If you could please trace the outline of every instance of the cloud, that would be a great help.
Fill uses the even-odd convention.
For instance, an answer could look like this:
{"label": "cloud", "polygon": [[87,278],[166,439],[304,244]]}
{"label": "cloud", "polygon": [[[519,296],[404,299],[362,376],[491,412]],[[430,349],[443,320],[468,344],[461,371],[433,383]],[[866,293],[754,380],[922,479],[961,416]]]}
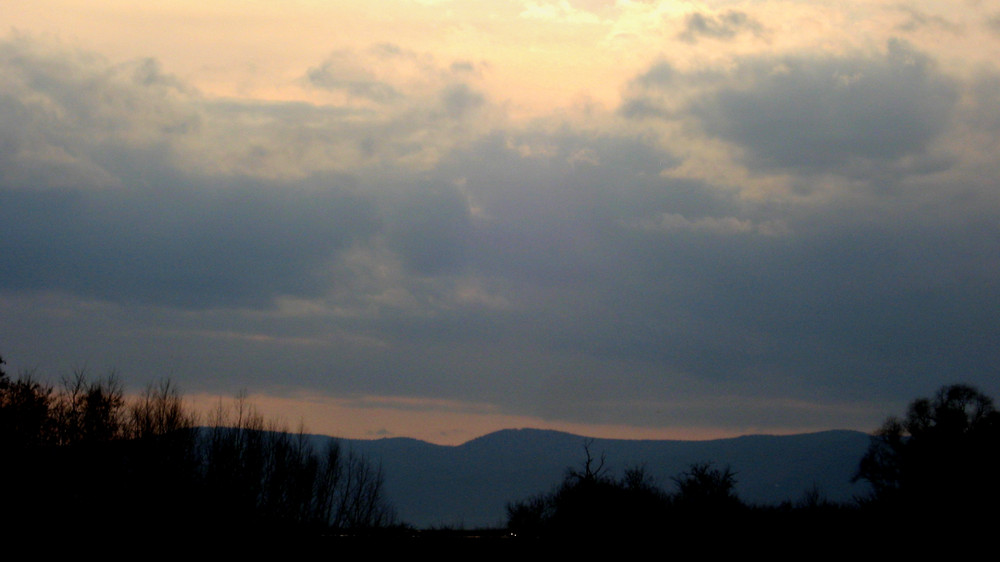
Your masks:
{"label": "cloud", "polygon": [[446,187],[435,187],[425,188],[417,186],[403,196],[403,200],[393,207],[393,215],[390,220],[390,245],[413,271],[423,274],[433,274],[459,267],[465,262],[472,230],[469,209],[464,198],[457,190]]}
{"label": "cloud", "polygon": [[854,161],[892,162],[907,155],[924,152],[945,127],[957,100],[956,87],[951,80],[938,72],[929,58],[900,41],[891,41],[886,52],[872,57],[759,59],[747,61],[737,71],[743,84],[723,87],[694,107],[694,113],[709,133],[733,142],[745,150],[752,166],[782,168],[821,173],[844,173]]}
{"label": "cloud", "polygon": [[480,107],[485,103],[485,97],[464,84],[457,84],[446,87],[442,93],[442,102],[448,115],[455,118],[460,118]]}
{"label": "cloud", "polygon": [[743,152],[745,163],[753,169],[816,174],[840,174],[850,176],[872,173],[873,167],[890,168],[907,157],[926,153],[949,125],[960,96],[956,81],[939,71],[931,58],[902,41],[891,40],[884,52],[869,55],[833,56],[823,55],[761,56],[738,58],[730,70],[712,69],[680,74],[667,63],[658,64],[632,81],[632,89],[619,111],[623,116],[635,119],[683,120],[692,116],[708,135],[734,144]]}
{"label": "cloud", "polygon": [[198,132],[203,124],[195,106],[183,103],[194,94],[174,78],[163,73],[155,61],[147,59],[114,66],[90,54],[60,50],[22,36],[0,42],[0,68],[6,79],[0,95],[0,144],[4,149],[0,154],[0,177],[6,186],[39,188],[94,187],[116,185],[115,174],[108,169],[106,149],[129,151],[141,161],[143,153],[163,151],[165,146]]}
{"label": "cloud", "polygon": [[666,212],[654,218],[642,220],[635,223],[635,227],[649,231],[689,231],[723,235],[753,233],[768,235],[779,235],[786,232],[786,228],[778,221],[770,221],[763,224],[755,224],[751,221],[734,217],[705,217],[692,220],[680,214]]}
{"label": "cloud", "polygon": [[[318,81],[309,92],[323,103],[208,98],[147,59],[121,64],[31,41],[0,43],[0,70],[7,80],[0,96],[0,256],[0,339],[44,359],[46,347],[59,346],[72,362],[81,348],[102,348],[92,361],[151,376],[179,376],[187,388],[309,389],[328,395],[375,395],[487,404],[499,414],[657,426],[664,423],[745,424],[771,406],[897,399],[956,376],[990,384],[1000,330],[994,315],[1000,279],[994,241],[1000,238],[993,149],[997,141],[996,73],[985,68],[970,81],[923,51],[896,41],[875,52],[811,50],[721,55],[693,64],[659,57],[627,84],[619,111],[562,109],[529,121],[508,118],[476,80],[490,68],[388,44],[337,51],[314,67]],[[351,83],[385,84],[398,94],[381,98]]]}
{"label": "cloud", "polygon": [[457,60],[443,66],[432,56],[415,52],[393,44],[381,43],[362,50],[339,50],[332,53],[319,65],[309,69],[305,78],[306,84],[343,96],[339,101],[342,105],[348,106],[373,102],[384,112],[393,104],[400,105],[407,110],[412,110],[412,105],[424,103],[427,98],[439,96],[449,116],[460,116],[484,102],[484,97],[469,85],[467,81],[479,78],[483,66],[467,60]]}
{"label": "cloud", "polygon": [[97,58],[49,48],[22,38],[0,45],[0,64],[10,79],[0,98],[0,120],[5,148],[0,175],[0,221],[5,226],[0,248],[8,263],[0,275],[0,290],[61,290],[89,297],[190,307],[266,305],[279,295],[317,295],[331,283],[329,266],[338,252],[374,231],[377,223],[371,201],[353,192],[344,176],[308,173],[296,180],[278,180],[242,175],[232,176],[205,169],[194,156],[220,115],[207,112],[199,96],[149,60],[113,66]]}
{"label": "cloud", "polygon": [[[339,51],[330,55],[320,66],[311,68],[306,75],[309,83],[315,87],[331,90],[339,90],[351,97],[361,98],[380,103],[386,103],[400,98],[403,94],[393,85],[377,78],[373,69],[380,68],[372,64],[368,64],[350,51]],[[398,50],[384,48],[376,51],[376,58],[397,58],[399,54]]]}
{"label": "cloud", "polygon": [[927,28],[933,28],[943,30],[954,34],[961,31],[961,26],[944,17],[933,14],[929,14],[913,7],[901,5],[896,8],[908,16],[907,20],[903,23],[897,25],[896,29],[903,31],[911,32]]}
{"label": "cloud", "polygon": [[683,41],[690,43],[695,43],[701,38],[708,38],[720,40],[729,40],[741,33],[749,33],[759,37],[765,29],[758,21],[744,12],[736,10],[729,10],[715,15],[706,15],[699,12],[688,14],[685,18],[685,26],[683,31],[677,35]]}
{"label": "cloud", "polygon": [[0,189],[0,219],[6,230],[0,246],[8,265],[0,276],[0,289],[63,290],[90,297],[191,307],[265,305],[279,295],[321,295],[332,282],[328,265],[337,253],[360,236],[372,231],[375,223],[370,203],[332,185],[316,191],[286,186],[180,185],[165,182],[142,190],[74,190]]}

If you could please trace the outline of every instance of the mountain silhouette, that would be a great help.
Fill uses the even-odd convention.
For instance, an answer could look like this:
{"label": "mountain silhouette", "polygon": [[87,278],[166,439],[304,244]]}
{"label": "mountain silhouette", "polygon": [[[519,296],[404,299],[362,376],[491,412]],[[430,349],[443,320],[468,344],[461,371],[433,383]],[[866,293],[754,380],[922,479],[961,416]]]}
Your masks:
{"label": "mountain silhouette", "polygon": [[642,466],[665,491],[673,491],[672,478],[699,461],[730,467],[736,473],[738,497],[751,504],[769,505],[798,500],[807,490],[817,489],[830,501],[848,501],[868,490],[864,484],[850,482],[871,438],[864,432],[840,430],[784,436],[758,435],[703,441],[595,439],[556,431],[531,429],[509,429],[491,433],[457,446],[442,446],[407,438],[389,438],[374,440],[342,440],[343,444],[381,464],[386,476],[385,491],[400,520],[420,528],[437,527],[473,528],[503,526],[506,504],[551,489],[561,481],[569,468],[578,468],[584,458],[583,445],[589,441],[592,454],[606,457],[606,468],[618,476],[628,467]]}

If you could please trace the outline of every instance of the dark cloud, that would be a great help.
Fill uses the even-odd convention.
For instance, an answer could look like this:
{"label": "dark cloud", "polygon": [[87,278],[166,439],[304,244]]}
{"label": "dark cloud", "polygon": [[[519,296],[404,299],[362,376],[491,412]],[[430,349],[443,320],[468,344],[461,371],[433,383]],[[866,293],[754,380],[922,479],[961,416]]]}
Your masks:
{"label": "dark cloud", "polygon": [[775,57],[770,56],[739,59],[731,70],[707,69],[682,74],[666,63],[658,63],[632,81],[618,114],[630,119],[662,119],[680,122],[692,116],[708,135],[730,141],[742,149],[746,164],[756,170],[782,170],[808,174],[834,174],[893,183],[905,175],[938,172],[954,164],[947,156],[927,156],[928,149],[950,124],[959,100],[959,87],[955,80],[939,70],[932,59],[900,40],[890,40],[885,52],[864,56],[807,55]]}
{"label": "dark cloud", "polygon": [[465,262],[472,232],[468,204],[455,188],[414,186],[391,208],[390,229],[390,245],[413,271],[422,274],[437,274],[454,270]]}
{"label": "dark cloud", "polygon": [[[954,204],[945,189],[934,204],[904,197],[888,210],[876,199],[846,199],[826,206],[743,202],[730,192],[697,182],[664,178],[660,173],[677,162],[640,139],[564,134],[493,136],[456,154],[436,171],[443,178],[463,177],[463,190],[439,192],[478,210],[470,223],[462,222],[463,241],[437,244],[438,249],[461,247],[464,273],[498,281],[511,305],[498,320],[488,311],[469,311],[424,320],[420,332],[451,341],[449,333],[461,333],[463,342],[518,354],[524,367],[503,376],[518,388],[536,389],[558,378],[558,388],[576,388],[579,395],[669,397],[672,380],[686,376],[740,393],[765,393],[809,401],[816,393],[851,401],[892,388],[903,393],[938,380],[942,370],[963,372],[981,382],[989,362],[1000,358],[987,343],[1000,335],[1000,326],[989,315],[1000,278],[988,246],[1000,233],[987,217],[995,215],[995,208],[971,223],[953,222],[939,209]],[[607,370],[626,369],[619,376]]]}
{"label": "dark cloud", "polygon": [[456,118],[460,118],[480,107],[485,103],[484,97],[467,86],[463,84],[457,84],[445,88],[441,96],[445,110],[450,117]]}
{"label": "dark cloud", "polygon": [[52,290],[116,301],[206,307],[266,304],[279,295],[317,295],[330,286],[330,264],[337,252],[377,228],[371,202],[351,191],[343,175],[311,174],[304,179],[276,180],[187,170],[182,150],[188,142],[203,142],[202,108],[210,107],[214,121],[222,108],[202,104],[197,95],[150,60],[113,66],[92,57],[49,49],[29,40],[0,43],[0,63],[10,84],[0,95],[0,141],[6,149],[0,156],[0,223],[4,224],[0,250],[7,262],[0,275],[2,290]]}
{"label": "dark cloud", "polygon": [[618,113],[622,116],[629,119],[650,119],[654,118],[663,119],[670,119],[674,113],[670,109],[659,104],[654,99],[647,97],[634,97],[623,101],[622,105],[618,108]]}
{"label": "dark cloud", "polygon": [[686,78],[682,73],[677,72],[671,64],[666,62],[660,62],[653,65],[650,69],[633,80],[631,84],[632,95],[627,95],[618,110],[619,115],[629,119],[672,119],[675,115],[675,111],[661,102],[653,92],[661,92],[675,87],[682,88]]}
{"label": "dark cloud", "polygon": [[[325,392],[449,398],[496,405],[503,412],[648,425],[697,419],[702,423],[751,425],[768,407],[781,408],[772,419],[840,419],[800,405],[909,399],[955,379],[995,388],[1000,270],[995,256],[1000,220],[990,166],[942,158],[935,149],[963,110],[976,139],[989,139],[997,124],[995,76],[984,72],[959,106],[960,85],[913,48],[893,42],[885,52],[868,55],[761,56],[736,60],[732,68],[686,72],[660,62],[630,84],[623,119],[607,116],[583,126],[555,118],[517,125],[503,122],[481,136],[465,130],[449,143],[430,133],[476,120],[460,119],[489,109],[488,98],[446,71],[435,71],[402,117],[363,108],[203,100],[147,60],[123,66],[5,46],[6,89],[0,93],[0,256],[0,337],[44,357],[40,334],[63,345],[71,362],[80,346],[108,347],[107,363],[153,376],[182,376],[187,387],[210,388],[202,373],[218,373],[218,386],[304,387]],[[752,172],[779,172],[804,192],[831,173],[869,187],[894,170],[900,190],[830,188],[818,198],[691,178],[687,153],[669,152],[687,140],[654,136],[661,118],[682,124],[695,153],[704,133],[740,148]],[[414,61],[406,50],[385,45],[365,56]],[[436,158],[415,159],[427,148]]]}
{"label": "dark cloud", "polygon": [[225,186],[163,184],[143,190],[72,190],[0,189],[0,217],[5,233],[0,245],[7,264],[0,276],[0,287],[7,290],[58,290],[115,301],[135,301],[189,307],[265,305],[278,295],[319,295],[331,287],[329,266],[337,251],[374,228],[372,207],[364,200],[333,186],[316,191],[290,186],[268,186],[249,183]]}
{"label": "dark cloud", "polygon": [[759,36],[763,31],[763,26],[753,18],[742,11],[728,10],[728,11],[713,15],[706,15],[698,12],[689,14],[685,17],[685,28],[677,37],[687,42],[693,43],[702,38],[709,38],[723,40],[731,39],[740,33],[750,33]]}
{"label": "dark cloud", "polygon": [[438,71],[431,60],[425,60],[418,54],[391,43],[379,43],[359,52],[351,50],[343,50],[332,52],[321,65],[309,69],[306,75],[307,82],[313,86],[328,90],[340,91],[352,97],[368,100],[379,103],[390,103],[405,97],[406,93],[401,88],[400,80],[405,81],[406,75],[421,74],[432,74]]}
{"label": "dark cloud", "polygon": [[307,79],[310,84],[317,87],[330,90],[340,90],[352,96],[371,100],[377,102],[388,102],[399,98],[403,95],[392,85],[378,80],[362,68],[351,68],[341,65],[338,61],[328,60],[318,67],[310,68],[307,74]]}
{"label": "dark cloud", "polygon": [[638,212],[651,210],[653,204],[674,201],[682,209],[698,208],[702,203],[687,189],[661,189],[660,171],[676,164],[676,160],[635,138],[589,137],[566,134],[561,137],[528,134],[507,136],[498,134],[486,138],[472,146],[455,154],[442,164],[442,176],[464,178],[464,194],[478,210],[479,217],[475,220],[477,249],[472,255],[477,265],[485,271],[515,280],[558,284],[579,282],[578,276],[592,275],[604,267],[602,262],[613,250],[604,245],[603,235],[621,232],[619,221],[626,221]]}
{"label": "dark cloud", "polygon": [[920,10],[910,6],[901,5],[896,8],[908,16],[906,21],[896,26],[897,30],[909,32],[929,28],[943,30],[952,33],[959,33],[961,30],[961,26],[941,16],[926,13]]}
{"label": "dark cloud", "polygon": [[736,73],[739,85],[725,85],[693,106],[694,113],[709,133],[733,142],[745,150],[753,167],[781,168],[820,173],[850,173],[851,164],[870,162],[888,163],[907,155],[920,154],[945,129],[957,99],[957,88],[950,79],[938,72],[929,58],[898,41],[891,41],[885,54],[871,57],[754,59],[742,61]]}
{"label": "dark cloud", "polygon": [[1000,13],[997,13],[988,18],[986,23],[988,28],[995,33],[1000,33]]}
{"label": "dark cloud", "polygon": [[1000,133],[1000,73],[994,72],[983,72],[976,77],[970,87],[972,93],[973,109],[973,119],[976,126],[995,135]]}
{"label": "dark cloud", "polygon": [[467,61],[456,61],[451,64],[449,68],[451,72],[458,73],[475,73],[475,66],[471,62]]}
{"label": "dark cloud", "polygon": [[454,61],[447,65],[441,65],[430,56],[420,54],[393,44],[381,43],[360,51],[342,50],[331,53],[321,65],[308,69],[305,79],[311,86],[327,90],[342,92],[350,97],[382,104],[394,103],[409,97],[422,95],[424,90],[437,90],[437,82],[443,81],[456,82],[445,89],[443,97],[449,112],[460,112],[471,105],[482,103],[482,97],[460,82],[477,76],[485,65],[463,60]]}
{"label": "dark cloud", "polygon": [[679,74],[672,65],[666,62],[660,62],[655,64],[647,71],[638,77],[635,81],[641,86],[653,88],[660,88],[669,86]]}
{"label": "dark cloud", "polygon": [[447,71],[451,75],[457,77],[462,77],[479,76],[491,66],[486,62],[476,62],[465,60],[456,60],[449,65]]}

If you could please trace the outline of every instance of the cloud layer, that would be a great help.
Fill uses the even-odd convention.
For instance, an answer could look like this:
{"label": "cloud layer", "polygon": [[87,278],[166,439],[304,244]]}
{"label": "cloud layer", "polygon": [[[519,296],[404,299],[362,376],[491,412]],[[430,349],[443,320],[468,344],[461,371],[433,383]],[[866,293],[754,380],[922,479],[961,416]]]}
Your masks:
{"label": "cloud layer", "polygon": [[[968,11],[942,24],[943,15],[881,8],[855,23],[873,32],[862,45],[825,28],[818,42],[791,29],[823,14],[741,7],[671,11],[657,3],[529,2],[511,17],[511,38],[484,24],[483,32],[511,41],[543,26],[569,39],[604,34],[605,49],[670,42],[637,55],[644,62],[619,80],[613,105],[585,97],[541,111],[494,78],[515,60],[502,48],[457,56],[436,44],[384,40],[335,46],[287,73],[287,89],[302,99],[212,95],[154,58],[121,60],[19,32],[0,41],[0,243],[0,352],[15,366],[58,370],[80,361],[141,373],[140,377],[171,376],[198,392],[229,392],[241,387],[278,396],[390,396],[395,401],[481,405],[493,414],[561,422],[653,428],[723,428],[730,431],[870,427],[894,406],[948,382],[967,381],[995,394],[1000,284],[1000,199],[996,194],[1000,72],[992,60],[959,66],[955,45],[932,40],[963,26],[996,45],[995,14]],[[593,82],[613,74],[614,61],[593,59]],[[836,17],[859,18],[847,8]]]}

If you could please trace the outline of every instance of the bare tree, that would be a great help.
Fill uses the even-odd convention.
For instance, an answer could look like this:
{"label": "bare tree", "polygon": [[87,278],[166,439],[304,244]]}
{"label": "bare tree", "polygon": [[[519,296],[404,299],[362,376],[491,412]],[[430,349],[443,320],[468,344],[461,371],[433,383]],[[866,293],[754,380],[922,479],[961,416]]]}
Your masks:
{"label": "bare tree", "polygon": [[76,525],[87,531],[100,524],[135,533],[148,523],[161,530],[187,525],[215,525],[219,530],[246,533],[265,529],[278,532],[322,532],[334,528],[352,533],[391,524],[396,520],[384,494],[384,475],[380,465],[351,451],[344,454],[339,443],[331,439],[321,455],[315,450],[314,441],[301,426],[294,435],[276,421],[267,421],[242,392],[230,406],[220,402],[207,427],[197,428],[197,418],[185,405],[180,391],[167,379],[148,386],[142,394],[128,399],[115,373],[94,381],[83,370],[77,370],[56,389],[25,376],[14,382],[0,368],[0,455],[8,454],[0,466],[2,481],[18,483],[17,490],[8,490],[3,499],[19,516],[43,517],[55,528]]}
{"label": "bare tree", "polygon": [[587,482],[598,481],[606,478],[605,469],[606,458],[605,453],[602,452],[599,459],[595,459],[590,450],[594,441],[593,439],[588,439],[584,441],[583,446],[585,458],[582,471],[568,469],[568,475],[579,480]]}
{"label": "bare tree", "polygon": [[337,495],[339,496],[338,506],[334,518],[334,527],[349,530],[357,530],[383,527],[395,523],[395,513],[384,500],[384,475],[380,464],[373,463],[363,456],[350,451],[344,460],[344,469]]}
{"label": "bare tree", "polygon": [[384,477],[381,466],[354,452],[343,453],[338,442],[331,440],[321,456],[317,453],[303,427],[294,435],[274,421],[266,422],[242,393],[231,408],[218,407],[207,435],[204,468],[207,489],[217,498],[214,502],[223,506],[221,517],[237,519],[240,525],[267,525],[271,528],[291,528],[332,529],[354,532],[392,524],[395,520],[393,511],[386,501],[384,491]]}
{"label": "bare tree", "polygon": [[143,393],[131,402],[128,407],[128,415],[127,434],[129,438],[136,439],[167,435],[182,430],[192,430],[197,424],[197,416],[185,408],[182,397],[177,387],[167,378],[156,383],[148,385]]}
{"label": "bare tree", "polygon": [[123,386],[114,371],[103,379],[90,380],[85,370],[81,369],[74,372],[72,378],[63,378],[62,391],[57,395],[55,410],[60,434],[58,443],[66,445],[81,443],[109,442],[124,437],[125,427],[125,400]]}

